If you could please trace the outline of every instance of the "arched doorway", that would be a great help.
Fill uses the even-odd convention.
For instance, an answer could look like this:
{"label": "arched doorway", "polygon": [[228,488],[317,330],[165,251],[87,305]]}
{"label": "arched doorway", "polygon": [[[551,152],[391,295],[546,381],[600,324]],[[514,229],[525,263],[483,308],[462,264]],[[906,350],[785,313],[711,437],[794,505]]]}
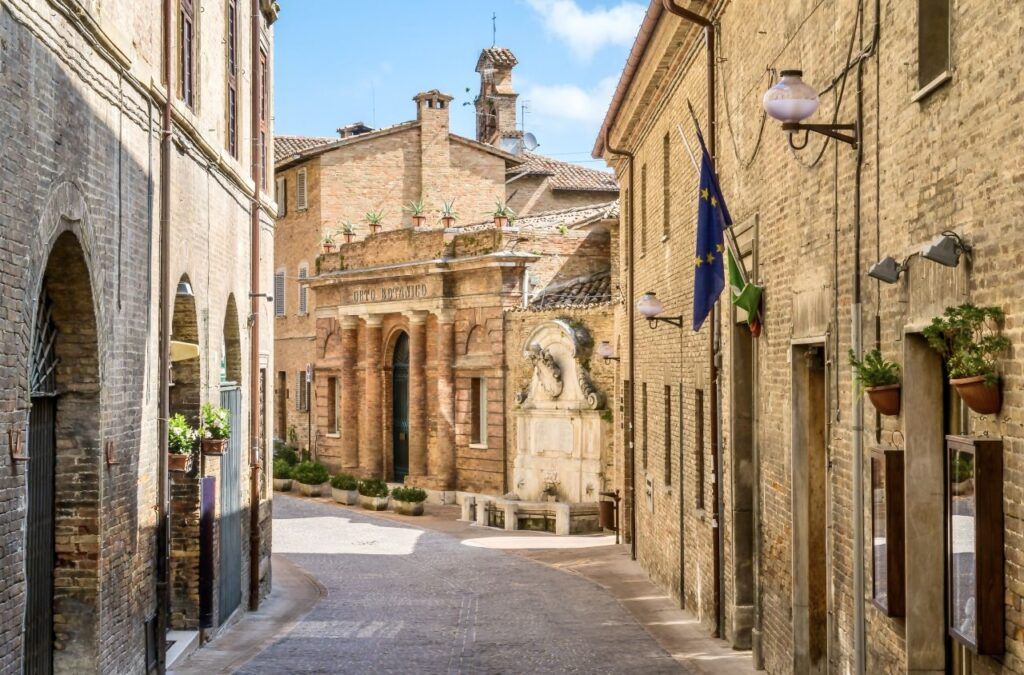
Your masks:
{"label": "arched doorway", "polygon": [[224,320],[220,391],[220,405],[230,410],[231,433],[227,453],[220,458],[220,508],[219,587],[218,610],[219,624],[223,625],[240,604],[241,598],[242,521],[241,506],[241,474],[242,438],[245,422],[242,412],[242,363],[240,333],[236,303],[233,294],[229,296]]}
{"label": "arched doorway", "polygon": [[[68,231],[56,240],[48,261],[36,309],[29,376],[31,404],[29,425],[25,562],[26,586],[24,640],[24,672],[93,671],[97,665],[96,620],[98,608],[100,456],[100,386],[97,329],[89,270],[77,238]],[[54,652],[55,642],[61,645],[61,651]]]}
{"label": "arched doorway", "polygon": [[409,472],[409,444],[408,440],[409,426],[409,340],[407,332],[401,332],[395,342],[392,361],[392,452],[393,480],[401,483]]}

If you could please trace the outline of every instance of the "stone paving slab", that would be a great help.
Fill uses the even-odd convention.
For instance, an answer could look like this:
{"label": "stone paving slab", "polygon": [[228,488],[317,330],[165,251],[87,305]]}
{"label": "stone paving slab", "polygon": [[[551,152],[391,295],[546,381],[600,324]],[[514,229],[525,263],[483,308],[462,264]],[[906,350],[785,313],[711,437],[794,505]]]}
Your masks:
{"label": "stone paving slab", "polygon": [[275,550],[310,573],[327,589],[325,597],[289,631],[240,668],[241,673],[667,673],[686,672],[610,594],[587,580],[506,552],[465,544],[458,538],[376,515],[340,508],[330,503],[275,495],[274,516]]}

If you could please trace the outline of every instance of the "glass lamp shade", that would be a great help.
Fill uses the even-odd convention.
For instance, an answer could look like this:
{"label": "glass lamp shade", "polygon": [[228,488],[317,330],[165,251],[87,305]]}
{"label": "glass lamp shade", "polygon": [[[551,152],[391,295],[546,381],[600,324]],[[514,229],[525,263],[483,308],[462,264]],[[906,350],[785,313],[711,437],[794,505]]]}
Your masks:
{"label": "glass lamp shade", "polygon": [[819,104],[817,91],[802,81],[802,71],[796,70],[783,70],[779,81],[764,94],[763,101],[763,108],[769,116],[782,122],[800,122],[812,116],[816,111]]}
{"label": "glass lamp shade", "polygon": [[603,341],[599,343],[596,351],[599,357],[606,359],[610,358],[614,356],[614,349],[612,345],[607,341]]}
{"label": "glass lamp shade", "polygon": [[657,298],[655,292],[647,292],[636,302],[636,309],[643,317],[648,319],[653,318],[662,313],[664,306],[662,302]]}

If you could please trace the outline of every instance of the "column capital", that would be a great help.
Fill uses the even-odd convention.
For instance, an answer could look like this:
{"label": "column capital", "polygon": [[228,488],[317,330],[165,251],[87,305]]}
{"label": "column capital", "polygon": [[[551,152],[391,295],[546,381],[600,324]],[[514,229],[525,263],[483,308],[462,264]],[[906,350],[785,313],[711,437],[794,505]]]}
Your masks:
{"label": "column capital", "polygon": [[361,317],[366,324],[367,328],[378,328],[382,326],[383,320],[383,315],[379,314],[365,314]]}
{"label": "column capital", "polygon": [[338,320],[342,329],[355,329],[358,327],[359,317],[354,315],[339,315]]}
{"label": "column capital", "polygon": [[455,310],[448,308],[439,309],[433,311],[439,323],[444,324],[453,324],[455,321]]}
{"label": "column capital", "polygon": [[411,325],[421,325],[425,324],[429,313],[427,311],[417,310],[410,310],[403,313],[407,318]]}

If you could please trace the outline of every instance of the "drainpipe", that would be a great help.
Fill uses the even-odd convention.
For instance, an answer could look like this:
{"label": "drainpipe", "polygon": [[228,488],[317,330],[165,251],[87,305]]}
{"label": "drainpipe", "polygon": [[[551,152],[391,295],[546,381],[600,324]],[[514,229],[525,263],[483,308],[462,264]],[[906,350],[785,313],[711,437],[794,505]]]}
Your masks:
{"label": "drainpipe", "polygon": [[[718,373],[720,358],[720,306],[717,302],[713,308],[711,329],[709,333],[710,414],[711,434],[711,450],[715,478],[713,484],[713,575],[714,579],[715,637],[724,637],[723,613],[724,577],[722,562],[724,555],[724,538],[721,524],[723,495],[720,486],[723,475],[721,448],[720,398],[721,394],[718,381]],[[712,21],[696,12],[677,6],[673,0],[663,0],[664,10],[704,28],[706,43],[708,149],[713,165],[716,158],[716,90],[715,67],[715,29]]]}
{"label": "drainpipe", "polygon": [[628,419],[626,420],[625,465],[624,487],[629,507],[631,559],[637,560],[635,474],[635,396],[635,340],[634,269],[634,248],[633,235],[634,231],[633,206],[635,200],[634,183],[634,168],[635,154],[625,149],[616,149],[610,143],[610,128],[605,131],[604,147],[607,153],[627,158],[629,175],[629,192],[626,239],[627,289],[627,343],[628,359],[627,376],[629,384],[628,395]]}
{"label": "drainpipe", "polygon": [[166,671],[167,632],[169,628],[170,594],[169,579],[169,497],[168,444],[170,338],[170,237],[171,215],[170,211],[171,187],[172,99],[173,95],[172,40],[173,12],[170,0],[163,0],[163,53],[164,77],[166,88],[161,120],[160,163],[159,265],[158,317],[158,468],[157,533],[156,630],[157,671],[162,674]]}
{"label": "drainpipe", "polygon": [[251,97],[251,174],[253,182],[253,190],[251,206],[250,259],[250,315],[251,319],[250,338],[250,405],[249,434],[251,446],[250,463],[250,528],[249,609],[254,612],[259,606],[260,568],[260,464],[260,438],[259,434],[260,406],[259,350],[260,346],[260,282],[260,189],[264,168],[261,162],[260,130],[262,73],[259,63],[260,55],[260,17],[259,0],[251,0]]}
{"label": "drainpipe", "polygon": [[[865,630],[864,599],[865,593],[864,548],[863,450],[864,410],[862,397],[854,395],[851,397],[853,424],[853,479],[854,547],[853,554],[854,576],[853,584],[854,604],[854,640],[855,674],[865,673]],[[856,148],[853,227],[854,231],[854,261],[852,273],[853,291],[852,326],[851,334],[852,348],[857,359],[861,359],[863,351],[861,259],[861,204],[863,149],[863,113],[862,106],[863,60],[859,60],[857,66],[856,118],[858,142]]]}

